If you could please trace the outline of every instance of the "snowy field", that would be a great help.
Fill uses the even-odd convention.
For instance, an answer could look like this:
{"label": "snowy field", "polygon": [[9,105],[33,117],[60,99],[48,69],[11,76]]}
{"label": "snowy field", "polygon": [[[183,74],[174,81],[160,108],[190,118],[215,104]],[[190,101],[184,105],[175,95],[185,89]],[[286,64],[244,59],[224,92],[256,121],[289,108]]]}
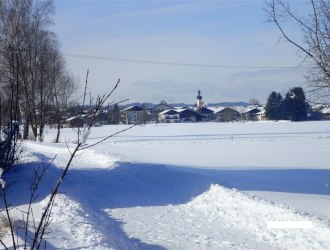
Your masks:
{"label": "snowy field", "polygon": [[[47,240],[49,249],[330,249],[330,121],[318,122],[296,122],[205,123],[165,124],[137,126],[102,143],[86,150],[74,159],[71,169],[54,204],[52,222]],[[11,203],[20,205],[20,209],[24,209],[28,194],[26,177],[33,175],[33,168],[40,164],[47,164],[56,154],[56,158],[41,185],[39,199],[33,206],[37,213],[44,206],[47,196],[62,168],[67,162],[69,154],[65,143],[54,144],[55,131],[47,129],[43,143],[25,142],[26,154],[21,164],[10,174],[10,178],[18,184],[11,188],[15,194],[11,198]],[[128,126],[122,125],[94,127],[86,143],[91,144]],[[267,228],[268,221],[287,221],[308,222],[308,228]],[[76,139],[75,129],[62,129],[61,142],[68,141],[69,148]]]}

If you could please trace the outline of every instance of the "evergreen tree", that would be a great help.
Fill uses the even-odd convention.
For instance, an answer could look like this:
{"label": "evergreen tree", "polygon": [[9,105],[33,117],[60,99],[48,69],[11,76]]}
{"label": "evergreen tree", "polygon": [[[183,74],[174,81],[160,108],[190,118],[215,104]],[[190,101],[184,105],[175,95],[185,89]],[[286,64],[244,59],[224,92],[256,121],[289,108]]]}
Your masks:
{"label": "evergreen tree", "polygon": [[309,107],[309,105],[306,101],[305,93],[301,87],[295,87],[290,89],[287,93],[285,98],[282,103],[283,117],[285,119],[287,119],[293,121],[300,121],[307,120],[307,115]]}
{"label": "evergreen tree", "polygon": [[273,120],[277,120],[282,118],[281,106],[283,99],[281,94],[274,91],[270,94],[270,95],[267,100],[266,109],[266,115],[269,119]]}

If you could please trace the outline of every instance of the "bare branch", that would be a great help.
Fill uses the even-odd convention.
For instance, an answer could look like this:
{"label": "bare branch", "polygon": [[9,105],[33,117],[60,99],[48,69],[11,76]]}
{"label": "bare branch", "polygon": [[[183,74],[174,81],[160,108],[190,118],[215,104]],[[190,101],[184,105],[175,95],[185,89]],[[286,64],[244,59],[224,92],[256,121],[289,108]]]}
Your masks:
{"label": "bare branch", "polygon": [[[300,53],[302,58],[302,62],[310,63],[310,70],[307,72],[306,77],[310,86],[317,90],[322,90],[318,87],[324,87],[324,89],[330,89],[330,38],[330,2],[321,0],[320,1],[308,0],[311,7],[311,14],[304,18],[299,17],[297,13],[293,12],[287,2],[283,0],[270,0],[266,2],[265,11],[267,15],[267,21],[275,24],[284,39],[297,48]],[[300,41],[292,35],[290,36],[289,32],[286,28],[283,23],[287,23],[291,21],[300,31],[303,39]]]}
{"label": "bare branch", "polygon": [[100,140],[93,144],[85,146],[83,146],[78,150],[82,150],[92,147],[105,141],[112,137],[113,137],[130,129],[140,124],[135,124],[129,127],[119,131],[106,137],[101,140]]}
{"label": "bare branch", "polygon": [[68,171],[72,161],[75,155],[79,148],[80,148],[81,144],[78,142],[73,152],[72,153],[70,158],[67,164],[54,189],[51,193],[50,197],[45,207],[41,217],[40,221],[34,234],[34,237],[32,242],[31,249],[32,249],[41,242],[45,225],[47,222],[47,217],[49,217],[53,203],[58,192],[58,190],[62,183]]}

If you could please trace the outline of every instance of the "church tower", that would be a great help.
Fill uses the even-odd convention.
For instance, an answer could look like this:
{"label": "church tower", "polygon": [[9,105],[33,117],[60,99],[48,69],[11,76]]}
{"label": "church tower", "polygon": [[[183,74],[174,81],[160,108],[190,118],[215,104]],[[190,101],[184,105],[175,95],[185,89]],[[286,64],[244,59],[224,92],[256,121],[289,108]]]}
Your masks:
{"label": "church tower", "polygon": [[204,104],[202,100],[201,92],[199,89],[198,91],[196,107],[198,109],[202,109],[200,108],[204,107]]}

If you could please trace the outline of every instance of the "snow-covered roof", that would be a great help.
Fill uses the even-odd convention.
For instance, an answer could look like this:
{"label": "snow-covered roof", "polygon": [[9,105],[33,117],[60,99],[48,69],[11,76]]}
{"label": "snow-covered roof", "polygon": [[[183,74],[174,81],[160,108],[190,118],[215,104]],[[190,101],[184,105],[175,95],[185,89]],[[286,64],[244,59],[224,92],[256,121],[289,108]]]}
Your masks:
{"label": "snow-covered roof", "polygon": [[259,105],[252,105],[245,107],[238,112],[243,113],[247,113],[253,110],[253,111],[257,110],[261,111],[265,109],[263,106]]}
{"label": "snow-covered roof", "polygon": [[66,121],[70,121],[75,119],[79,116],[75,116],[71,117],[67,119],[66,120]]}
{"label": "snow-covered roof", "polygon": [[255,114],[260,115],[261,115],[265,114],[266,110],[264,110],[266,109],[262,110],[259,112]]}
{"label": "snow-covered roof", "polygon": [[221,109],[218,109],[218,111],[214,113],[219,113],[225,110],[232,110],[236,112],[240,112],[238,110],[233,107],[225,107]]}
{"label": "snow-covered roof", "polygon": [[330,106],[329,108],[325,108],[321,110],[321,113],[325,114],[329,114],[330,112]]}
{"label": "snow-covered roof", "polygon": [[197,111],[201,113],[207,114],[214,113],[214,111],[208,108],[204,107],[201,108],[196,110]]}
{"label": "snow-covered roof", "polygon": [[164,110],[173,109],[173,108],[172,106],[167,104],[168,103],[161,103],[159,104],[158,104],[150,109],[151,110],[166,109]]}
{"label": "snow-covered roof", "polygon": [[171,109],[172,110],[166,110],[159,113],[160,114],[166,114],[170,115],[179,114],[179,112],[175,110]]}
{"label": "snow-covered roof", "polygon": [[193,107],[183,106],[174,106],[173,108],[174,110],[185,109],[193,109]]}
{"label": "snow-covered roof", "polygon": [[144,110],[140,107],[136,106],[131,106],[126,108],[125,107],[124,111],[142,111]]}
{"label": "snow-covered roof", "polygon": [[215,107],[209,107],[207,108],[211,110],[215,113],[216,113],[226,108],[225,106],[219,106]]}
{"label": "snow-covered roof", "polygon": [[248,111],[252,109],[252,107],[250,106],[247,107],[243,106],[218,106],[214,107],[209,107],[207,108],[211,110],[215,112],[213,113],[216,113],[225,109],[228,108],[238,111],[239,113],[243,113]]}
{"label": "snow-covered roof", "polygon": [[190,110],[193,111],[193,109],[185,107],[181,107],[183,108],[177,108],[174,110],[180,113],[186,110]]}
{"label": "snow-covered roof", "polygon": [[67,119],[66,120],[66,121],[70,121],[76,119],[78,119],[80,117],[81,118],[83,118],[89,115],[83,114],[85,115],[78,116],[74,116]]}

